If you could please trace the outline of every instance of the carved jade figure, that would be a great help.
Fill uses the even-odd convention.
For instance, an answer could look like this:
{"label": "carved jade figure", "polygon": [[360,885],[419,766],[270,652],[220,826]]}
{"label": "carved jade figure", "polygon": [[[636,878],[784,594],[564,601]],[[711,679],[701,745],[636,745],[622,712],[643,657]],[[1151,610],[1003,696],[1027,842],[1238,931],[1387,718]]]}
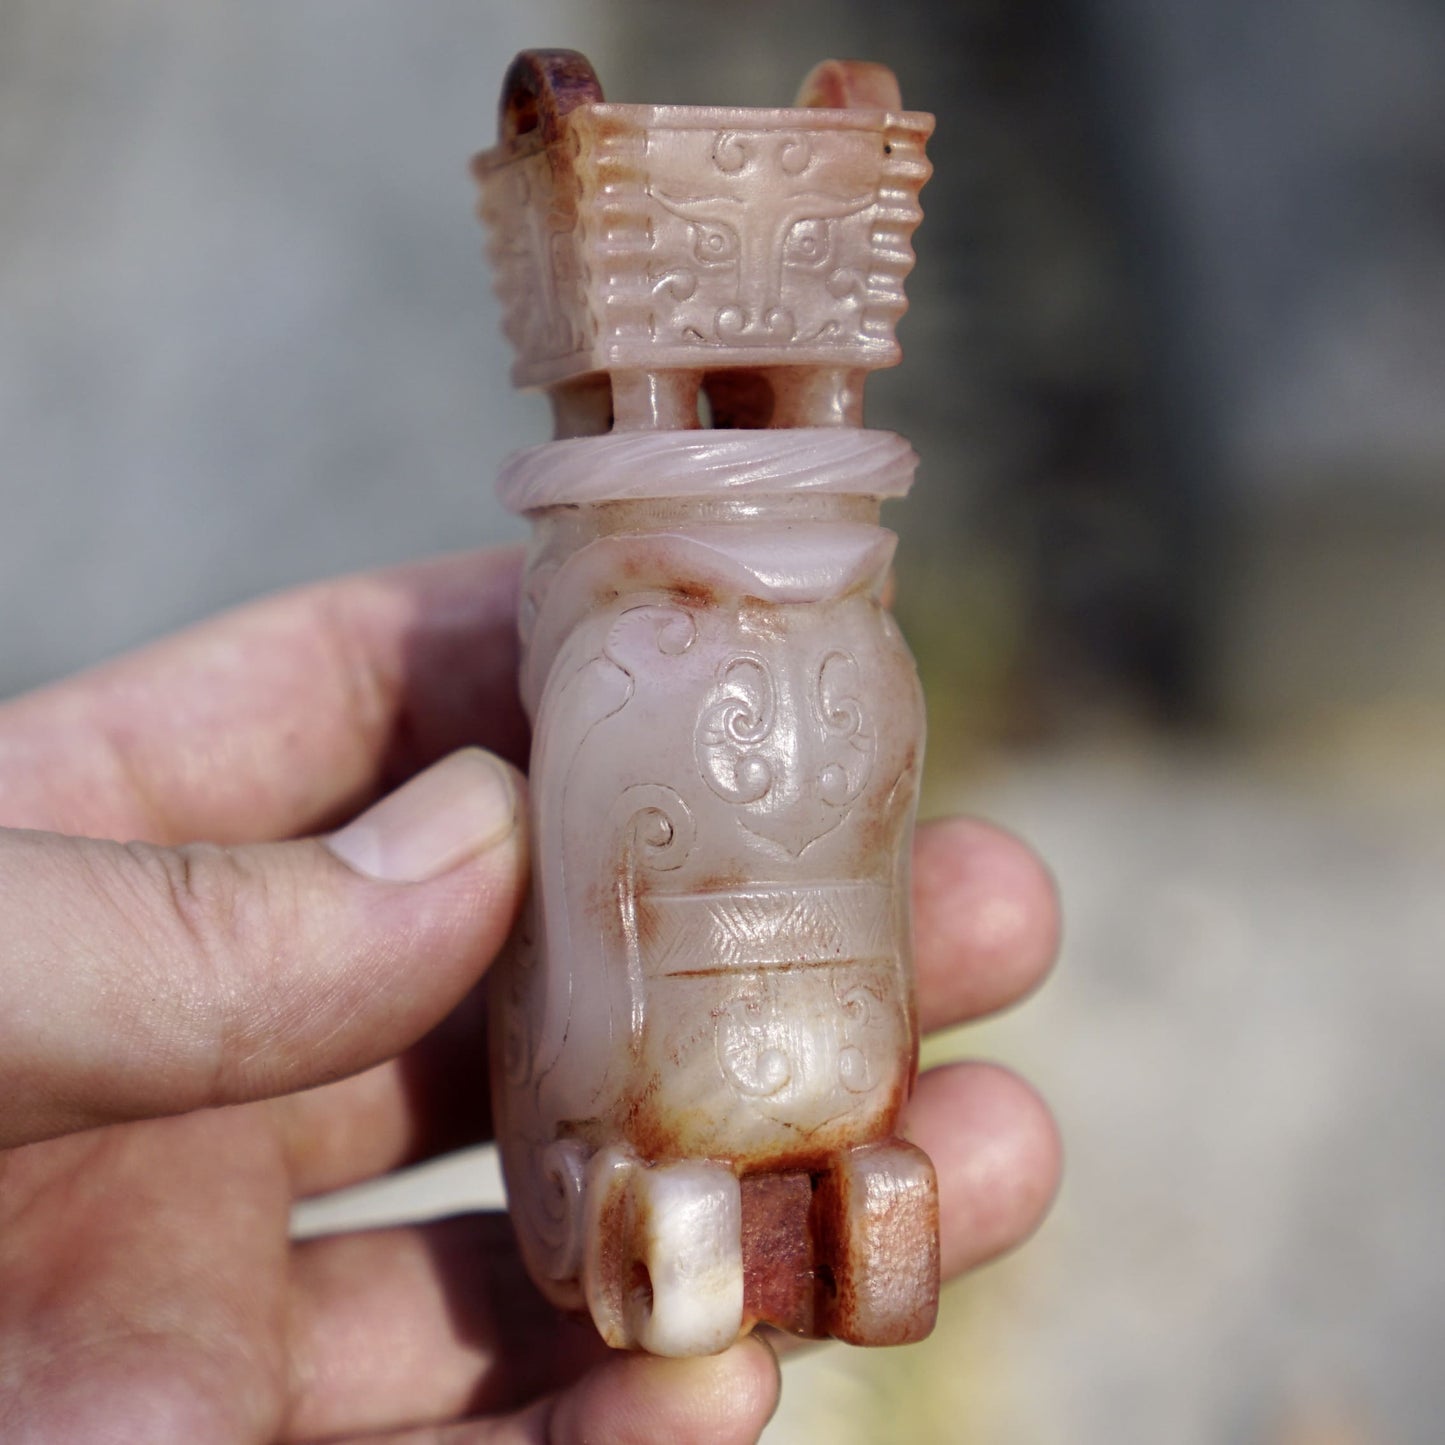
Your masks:
{"label": "carved jade figure", "polygon": [[549,391],[559,439],[513,457],[500,481],[504,499],[535,526],[522,594],[523,698],[533,720],[534,891],[490,997],[496,1120],[513,1219],[531,1275],[557,1306],[588,1311],[609,1344],[675,1356],[718,1351],[758,1323],[870,1345],[918,1340],[933,1327],[938,1290],[937,1185],[930,1161],[895,1132],[916,1073],[917,1037],[909,958],[908,859],[923,734],[915,665],[880,598],[896,539],[878,525],[880,500],[906,492],[916,458],[902,439],[860,426],[866,372],[894,363],[931,117],[902,111],[894,76],[881,66],[826,61],[805,81],[798,108],[757,110],[607,104],[585,59],[556,50],[520,55],[504,83],[500,142],[474,162],[519,384]]}

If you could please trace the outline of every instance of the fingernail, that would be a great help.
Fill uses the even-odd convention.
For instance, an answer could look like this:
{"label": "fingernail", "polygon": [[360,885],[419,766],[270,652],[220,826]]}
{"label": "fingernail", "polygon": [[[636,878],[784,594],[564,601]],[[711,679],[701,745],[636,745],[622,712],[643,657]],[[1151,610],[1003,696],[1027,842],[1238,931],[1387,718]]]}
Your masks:
{"label": "fingernail", "polygon": [[518,800],[510,771],[500,761],[478,748],[460,751],[431,766],[324,841],[332,852],[355,871],[386,882],[421,882],[436,878],[497,845],[515,830]]}

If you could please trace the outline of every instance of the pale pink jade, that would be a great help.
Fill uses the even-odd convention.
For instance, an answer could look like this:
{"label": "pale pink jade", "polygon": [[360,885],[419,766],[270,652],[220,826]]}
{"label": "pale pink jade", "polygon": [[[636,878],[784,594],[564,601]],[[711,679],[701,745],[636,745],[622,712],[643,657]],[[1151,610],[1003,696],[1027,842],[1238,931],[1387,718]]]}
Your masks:
{"label": "pale pink jade", "polygon": [[[864,375],[893,362],[930,118],[900,111],[895,81],[882,67],[828,61],[804,83],[806,108],[762,111],[606,105],[588,64],[570,51],[521,55],[504,86],[501,143],[476,161],[519,383],[549,388],[561,439],[513,457],[500,479],[503,498],[535,527],[521,603],[523,699],[532,718],[533,887],[523,921],[490,986],[494,1107],[513,1220],[531,1276],[557,1306],[588,1312],[609,1344],[674,1356],[716,1352],[759,1323],[871,1345],[918,1340],[932,1328],[938,1295],[937,1192],[931,1162],[895,1132],[916,1073],[917,1037],[909,958],[908,859],[922,744],[922,706],[914,664],[880,597],[896,539],[878,525],[879,501],[907,491],[916,458],[898,436],[860,429]],[[717,427],[699,428],[700,391]]]}

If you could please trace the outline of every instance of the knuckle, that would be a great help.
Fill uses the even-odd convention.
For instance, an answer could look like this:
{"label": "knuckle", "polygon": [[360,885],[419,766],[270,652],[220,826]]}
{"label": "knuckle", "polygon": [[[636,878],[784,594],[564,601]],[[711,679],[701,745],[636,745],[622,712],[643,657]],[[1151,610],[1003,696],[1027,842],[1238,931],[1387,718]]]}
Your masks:
{"label": "knuckle", "polygon": [[137,871],[137,883],[150,904],[151,922],[160,922],[169,936],[193,959],[216,963],[234,955],[248,924],[233,860],[226,849],[201,843],[167,850],[139,842],[123,845]]}
{"label": "knuckle", "polygon": [[277,986],[287,938],[295,937],[300,913],[299,892],[287,871],[263,866],[249,851],[204,843],[167,849],[137,842],[123,845],[131,866],[125,870],[141,906],[130,911],[141,949],[164,979],[179,1036],[190,1039],[190,1047],[211,1061],[216,1087],[244,1068],[260,1033],[271,1027],[285,1003]]}
{"label": "knuckle", "polygon": [[346,700],[338,713],[352,730],[357,755],[370,755],[391,726],[398,703],[394,681],[382,672],[373,650],[367,647],[355,619],[333,590],[318,589],[313,595],[311,613],[314,635],[319,639],[325,664],[334,671],[338,694]]}

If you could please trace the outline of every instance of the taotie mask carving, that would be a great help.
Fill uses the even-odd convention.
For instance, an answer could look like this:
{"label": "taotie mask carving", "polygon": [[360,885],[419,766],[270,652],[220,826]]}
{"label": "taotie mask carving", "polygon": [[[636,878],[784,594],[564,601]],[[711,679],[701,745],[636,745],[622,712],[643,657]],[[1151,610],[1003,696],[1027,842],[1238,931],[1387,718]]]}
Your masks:
{"label": "taotie mask carving", "polygon": [[831,649],[819,659],[796,658],[781,643],[771,643],[767,655],[748,652],[725,661],[717,685],[706,695],[697,733],[697,756],[704,777],[718,795],[738,806],[741,826],[795,855],[837,826],[866,783],[875,751],[875,737],[863,725],[857,662],[847,650]]}
{"label": "taotie mask carving", "polygon": [[[722,187],[702,194],[674,194],[653,183],[647,193],[664,211],[688,223],[686,257],[663,273],[671,300],[691,303],[699,294],[716,307],[709,327],[692,318],[693,308],[676,308],[685,340],[722,345],[777,345],[814,342],[855,325],[871,241],[865,221],[844,240],[836,223],[847,217],[858,217],[877,202],[873,188],[842,194],[828,183],[845,186],[855,178],[829,150],[820,155],[806,134],[722,132],[712,142],[710,158]],[[663,227],[653,243],[664,257],[678,246]],[[810,329],[800,334],[799,315],[814,315]],[[853,264],[840,264],[839,253],[845,253]]]}

